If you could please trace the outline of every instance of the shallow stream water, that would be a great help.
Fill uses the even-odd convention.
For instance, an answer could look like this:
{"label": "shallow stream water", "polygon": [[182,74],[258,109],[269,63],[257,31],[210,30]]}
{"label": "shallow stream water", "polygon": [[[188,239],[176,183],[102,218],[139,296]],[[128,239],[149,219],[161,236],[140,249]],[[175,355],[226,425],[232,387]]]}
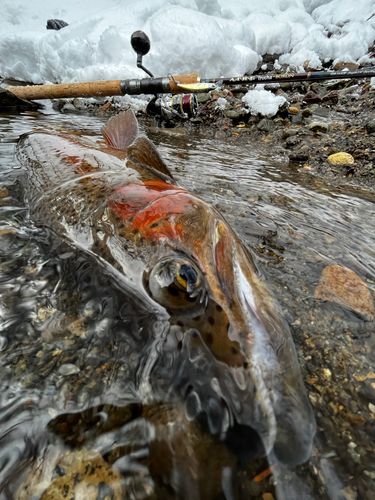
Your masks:
{"label": "shallow stream water", "polygon": [[[156,145],[179,184],[214,204],[257,258],[260,268],[279,301],[292,331],[307,390],[317,418],[317,433],[310,462],[293,470],[274,468],[273,475],[256,482],[254,477],[268,467],[266,462],[240,463],[192,423],[187,436],[177,435],[181,450],[176,452],[174,466],[187,483],[184,496],[174,496],[174,492],[161,484],[155,486],[155,477],[164,478],[163,449],[155,449],[154,429],[170,425],[184,425],[177,408],[141,408],[135,399],[134,378],[142,361],[142,339],[150,327],[150,319],[128,302],[94,260],[71,247],[47,230],[34,227],[22,200],[22,170],[15,156],[15,143],[20,135],[32,130],[66,132],[99,137],[104,119],[85,115],[62,114],[47,110],[39,113],[0,115],[0,499],[63,498],[91,467],[97,489],[89,498],[201,498],[223,499],[262,498],[299,499],[304,498],[344,500],[375,499],[375,382],[374,325],[347,308],[313,298],[323,267],[337,263],[355,271],[375,293],[375,196],[364,191],[330,186],[256,144],[225,143],[180,130],[157,130],[144,121],[140,127]],[[205,465],[213,478],[206,492],[200,477],[196,488],[185,451],[189,449],[198,467]],[[156,456],[151,463],[146,460],[150,453]]]}

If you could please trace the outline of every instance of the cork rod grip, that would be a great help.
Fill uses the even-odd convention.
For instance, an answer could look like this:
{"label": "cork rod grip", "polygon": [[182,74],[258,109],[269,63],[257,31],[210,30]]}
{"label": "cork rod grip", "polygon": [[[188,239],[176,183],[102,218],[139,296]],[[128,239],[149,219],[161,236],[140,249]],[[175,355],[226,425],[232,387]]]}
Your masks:
{"label": "cork rod grip", "polygon": [[184,91],[185,90],[179,88],[177,84],[173,81],[175,80],[181,84],[185,84],[196,83],[200,81],[200,76],[196,73],[191,73],[189,74],[173,76],[173,80],[171,77],[170,82],[170,88],[171,93],[183,93]]}
{"label": "cork rod grip", "polygon": [[120,86],[121,80],[114,80],[110,81],[101,81],[74,83],[45,85],[27,86],[10,86],[5,89],[22,99],[28,100],[49,99],[63,98],[84,97],[106,96],[123,95]]}

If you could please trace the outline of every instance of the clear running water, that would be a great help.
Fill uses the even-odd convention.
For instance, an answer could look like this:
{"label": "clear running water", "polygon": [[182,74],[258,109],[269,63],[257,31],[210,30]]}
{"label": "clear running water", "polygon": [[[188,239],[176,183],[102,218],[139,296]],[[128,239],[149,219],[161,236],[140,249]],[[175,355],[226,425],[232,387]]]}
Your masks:
{"label": "clear running water", "polygon": [[[61,498],[75,490],[76,498],[176,498],[175,483],[155,485],[155,476],[162,482],[171,468],[186,498],[224,499],[261,498],[265,492],[281,498],[354,499],[375,498],[375,457],[374,453],[375,385],[374,325],[346,307],[314,300],[314,291],[324,267],[337,263],[353,270],[375,291],[375,197],[363,191],[330,186],[252,143],[245,146],[213,140],[181,131],[156,130],[143,122],[142,129],[153,140],[179,183],[217,206],[248,248],[255,253],[260,267],[281,304],[293,334],[309,396],[315,410],[318,427],[311,461],[295,470],[276,468],[273,477],[254,482],[253,477],[267,467],[266,462],[240,463],[193,423],[187,424],[177,408],[141,407],[135,398],[134,377],[144,360],[142,340],[148,330],[158,326],[131,307],[98,264],[46,230],[33,227],[22,200],[21,169],[15,157],[15,142],[21,134],[34,130],[61,131],[98,137],[104,119],[82,115],[65,115],[49,111],[0,116],[0,499]],[[193,462],[212,478],[205,489],[189,471]],[[84,480],[91,466],[90,492]],[[168,440],[175,452],[167,457]],[[176,432],[167,434],[172,425]]]}

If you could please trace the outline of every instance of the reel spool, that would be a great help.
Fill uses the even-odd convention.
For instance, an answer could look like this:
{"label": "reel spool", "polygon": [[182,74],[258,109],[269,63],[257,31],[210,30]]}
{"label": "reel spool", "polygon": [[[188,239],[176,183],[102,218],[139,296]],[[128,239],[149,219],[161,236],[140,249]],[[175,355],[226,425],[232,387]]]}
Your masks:
{"label": "reel spool", "polygon": [[196,116],[198,108],[198,102],[197,98],[195,94],[177,94],[172,97],[171,105],[172,109],[173,109],[182,115],[187,114],[189,118]]}

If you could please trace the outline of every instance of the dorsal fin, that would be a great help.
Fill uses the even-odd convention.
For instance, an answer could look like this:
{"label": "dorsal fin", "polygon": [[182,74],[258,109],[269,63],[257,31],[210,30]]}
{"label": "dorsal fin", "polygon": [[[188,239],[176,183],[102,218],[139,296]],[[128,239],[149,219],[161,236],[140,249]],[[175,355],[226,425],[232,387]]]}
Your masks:
{"label": "dorsal fin", "polygon": [[128,159],[135,164],[141,165],[149,169],[156,171],[165,175],[172,179],[173,177],[167,166],[164,162],[160,155],[155,146],[148,138],[144,137],[138,137],[131,146],[127,149]]}
{"label": "dorsal fin", "polygon": [[138,122],[132,110],[128,110],[111,118],[101,129],[103,136],[107,144],[112,147],[126,152],[128,148],[136,138],[138,135]]}

